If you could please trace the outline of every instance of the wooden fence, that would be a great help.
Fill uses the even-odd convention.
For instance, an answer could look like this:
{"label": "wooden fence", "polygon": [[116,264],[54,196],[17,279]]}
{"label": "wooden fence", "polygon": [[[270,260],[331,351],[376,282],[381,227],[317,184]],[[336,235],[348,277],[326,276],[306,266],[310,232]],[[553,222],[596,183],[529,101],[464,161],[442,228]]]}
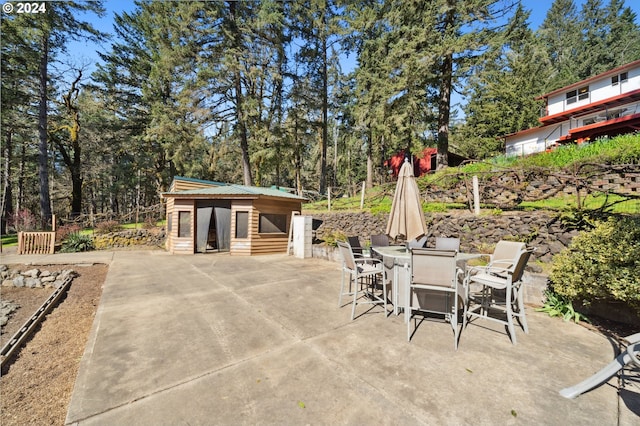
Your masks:
{"label": "wooden fence", "polygon": [[54,254],[56,231],[52,232],[18,232],[18,254]]}

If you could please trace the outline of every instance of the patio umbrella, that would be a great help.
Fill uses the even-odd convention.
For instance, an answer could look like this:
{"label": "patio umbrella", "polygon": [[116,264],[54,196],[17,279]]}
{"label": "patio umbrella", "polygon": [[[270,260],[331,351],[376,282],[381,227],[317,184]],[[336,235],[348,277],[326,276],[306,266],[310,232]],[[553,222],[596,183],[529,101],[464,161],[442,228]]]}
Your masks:
{"label": "patio umbrella", "polygon": [[404,237],[408,241],[414,239],[426,234],[426,227],[424,215],[420,199],[420,193],[413,172],[413,166],[406,160],[399,172],[397,183],[391,210],[386,230],[386,234],[394,240],[400,236]]}

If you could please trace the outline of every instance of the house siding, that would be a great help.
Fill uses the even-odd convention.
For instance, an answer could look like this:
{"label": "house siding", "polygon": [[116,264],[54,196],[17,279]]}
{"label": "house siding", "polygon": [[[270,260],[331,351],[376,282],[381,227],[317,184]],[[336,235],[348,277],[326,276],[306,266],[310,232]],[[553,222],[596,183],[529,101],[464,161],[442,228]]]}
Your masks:
{"label": "house siding", "polygon": [[[579,141],[608,134],[612,131],[619,133],[629,132],[638,125],[638,118],[632,116],[640,113],[640,102],[637,101],[640,88],[640,60],[597,76],[574,84],[541,97],[547,99],[546,115],[539,120],[545,124],[538,128],[525,130],[505,137],[506,154],[520,156],[544,151],[562,141]],[[566,104],[566,95],[569,91],[576,90],[589,85],[589,98]],[[612,77],[627,72],[627,80],[613,86],[611,82]],[[627,120],[623,125],[616,124],[618,119]],[[598,104],[589,107],[593,102]],[[617,98],[622,95],[622,100]]]}

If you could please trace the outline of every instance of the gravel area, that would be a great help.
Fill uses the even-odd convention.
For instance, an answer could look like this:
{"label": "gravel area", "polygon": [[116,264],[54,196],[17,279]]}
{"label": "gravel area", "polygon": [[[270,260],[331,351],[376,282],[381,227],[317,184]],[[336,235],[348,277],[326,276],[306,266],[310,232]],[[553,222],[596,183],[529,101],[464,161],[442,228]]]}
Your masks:
{"label": "gravel area", "polygon": [[[48,270],[74,269],[80,275],[73,280],[67,294],[51,311],[20,351],[2,372],[0,379],[1,396],[0,401],[0,424],[4,426],[15,425],[63,425],[79,366],[98,305],[108,267],[104,265],[45,265]],[[2,345],[30,318],[54,290],[50,289],[2,287],[0,293],[1,299],[12,301],[20,306],[10,317],[0,334]],[[17,268],[23,270],[30,269],[38,265],[7,265],[12,269]]]}

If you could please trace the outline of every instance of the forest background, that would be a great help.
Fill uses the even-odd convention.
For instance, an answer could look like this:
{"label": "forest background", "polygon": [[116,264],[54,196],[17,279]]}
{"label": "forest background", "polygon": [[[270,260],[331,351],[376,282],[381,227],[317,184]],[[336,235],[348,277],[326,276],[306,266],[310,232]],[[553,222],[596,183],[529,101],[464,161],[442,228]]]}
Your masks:
{"label": "forest background", "polygon": [[[255,0],[247,1],[138,1],[113,17],[113,32],[100,31],[94,24],[107,13],[103,1],[71,1],[31,2],[29,13],[17,13],[18,2],[3,4],[2,25],[2,227],[32,214],[44,227],[55,213],[62,218],[109,213],[119,215],[157,204],[175,175],[225,182],[293,188],[298,194],[325,194],[328,187],[350,188],[364,181],[369,186],[390,180],[383,161],[400,150],[418,155],[426,147],[436,147],[438,168],[447,167],[449,152],[477,160],[504,153],[504,135],[538,125],[541,104],[535,97],[640,58],[640,29],[636,12],[622,0],[554,0],[538,28],[531,29],[530,12],[520,1],[456,0],[415,1],[371,0]],[[83,62],[72,50],[80,43],[102,44],[99,63]],[[343,72],[344,58],[352,58],[353,68]],[[452,99],[466,99],[457,109]]]}

